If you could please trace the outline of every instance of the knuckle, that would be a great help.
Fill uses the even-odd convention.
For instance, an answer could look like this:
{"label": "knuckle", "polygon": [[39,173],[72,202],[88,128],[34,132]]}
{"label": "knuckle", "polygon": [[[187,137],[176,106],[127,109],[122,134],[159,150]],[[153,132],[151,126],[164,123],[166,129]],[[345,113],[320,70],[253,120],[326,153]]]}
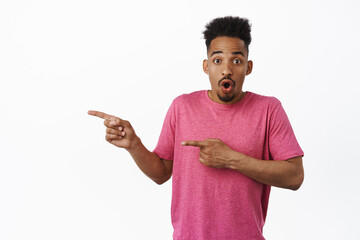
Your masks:
{"label": "knuckle", "polygon": [[127,120],[125,120],[124,123],[126,126],[131,126],[130,122]]}
{"label": "knuckle", "polygon": [[208,159],[209,156],[205,153],[200,153],[200,158],[205,159],[203,160]]}
{"label": "knuckle", "polygon": [[211,155],[213,151],[207,148],[203,150],[203,153],[207,155]]}

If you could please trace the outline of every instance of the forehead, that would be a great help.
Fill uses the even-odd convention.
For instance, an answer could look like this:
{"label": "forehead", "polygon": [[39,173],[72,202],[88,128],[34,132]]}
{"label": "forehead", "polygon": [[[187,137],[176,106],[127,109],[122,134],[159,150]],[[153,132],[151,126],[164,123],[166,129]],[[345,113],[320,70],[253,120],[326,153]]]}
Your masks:
{"label": "forehead", "polygon": [[242,52],[243,52],[245,56],[247,53],[244,41],[239,38],[222,36],[221,37],[217,37],[211,41],[208,52],[208,55],[211,55],[212,52],[217,51],[222,51],[225,55],[225,53],[229,53],[241,51]]}

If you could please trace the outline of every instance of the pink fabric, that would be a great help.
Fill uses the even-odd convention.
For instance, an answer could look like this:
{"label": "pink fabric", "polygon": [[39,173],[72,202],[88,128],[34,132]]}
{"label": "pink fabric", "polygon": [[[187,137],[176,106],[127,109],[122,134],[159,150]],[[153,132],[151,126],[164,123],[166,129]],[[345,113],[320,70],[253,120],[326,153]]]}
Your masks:
{"label": "pink fabric", "polygon": [[226,169],[216,169],[202,165],[199,161],[199,148],[182,146],[180,142],[188,140],[204,140],[208,138],[219,138],[234,150],[259,159],[268,160],[284,160],[294,157],[304,155],[295,137],[287,116],[280,103],[276,98],[263,96],[248,92],[242,100],[232,105],[225,105],[214,102],[208,98],[207,91],[199,91],[189,94],[182,95],[174,100],[167,113],[159,140],[154,152],[162,159],[173,160],[172,193],[172,202],[171,213],[174,230],[173,236],[174,240],[227,239],[264,239],[262,231],[267,211],[270,187],[255,181],[234,170]]}

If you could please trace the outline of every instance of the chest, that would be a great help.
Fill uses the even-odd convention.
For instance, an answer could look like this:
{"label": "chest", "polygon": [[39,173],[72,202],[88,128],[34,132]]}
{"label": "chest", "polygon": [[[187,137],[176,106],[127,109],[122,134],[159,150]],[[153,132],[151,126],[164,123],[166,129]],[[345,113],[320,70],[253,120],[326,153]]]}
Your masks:
{"label": "chest", "polygon": [[210,108],[206,111],[199,112],[195,109],[188,109],[187,112],[179,112],[177,117],[176,130],[176,135],[179,142],[183,141],[196,140],[201,141],[210,138],[217,138],[223,141],[230,147],[235,150],[254,157],[261,157],[262,155],[267,134],[267,123],[266,112],[261,112],[244,111],[240,109],[235,111],[215,111]]}

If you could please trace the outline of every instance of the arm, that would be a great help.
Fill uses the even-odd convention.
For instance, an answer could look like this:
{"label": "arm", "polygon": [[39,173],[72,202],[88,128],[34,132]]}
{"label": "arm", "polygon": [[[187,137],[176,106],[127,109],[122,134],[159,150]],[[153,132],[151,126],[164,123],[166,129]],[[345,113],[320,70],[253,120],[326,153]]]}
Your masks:
{"label": "arm", "polygon": [[302,163],[302,157],[298,157],[282,161],[269,161],[256,159],[241,153],[233,150],[220,140],[218,139],[207,139],[204,141],[188,141],[181,143],[185,146],[194,146],[200,148],[200,156],[199,161],[206,166],[218,168],[229,168],[237,171],[257,181],[267,185],[296,190],[302,185],[304,174]]}
{"label": "arm", "polygon": [[302,157],[297,157],[282,161],[268,161],[257,159],[250,157],[238,152],[235,152],[234,157],[228,164],[228,167],[234,170],[236,170],[249,177],[255,180],[264,184],[288,189],[295,190],[299,189],[303,181],[304,177],[303,167],[302,162]]}
{"label": "arm", "polygon": [[144,146],[139,137],[136,143],[133,148],[127,149],[137,165],[141,170],[146,175],[151,179],[158,184],[164,183],[171,178],[172,172],[173,161],[169,160],[160,159],[155,153],[151,152]]}
{"label": "arm", "polygon": [[117,117],[100,112],[96,111],[89,111],[88,114],[99,117],[105,119],[104,124],[107,128],[106,129],[106,141],[118,147],[126,149],[130,154],[140,169],[145,174],[151,179],[158,184],[161,184],[165,182],[171,177],[172,173],[172,161],[169,161],[161,159],[154,153],[150,152],[142,143],[140,139],[136,134],[130,123]]}

